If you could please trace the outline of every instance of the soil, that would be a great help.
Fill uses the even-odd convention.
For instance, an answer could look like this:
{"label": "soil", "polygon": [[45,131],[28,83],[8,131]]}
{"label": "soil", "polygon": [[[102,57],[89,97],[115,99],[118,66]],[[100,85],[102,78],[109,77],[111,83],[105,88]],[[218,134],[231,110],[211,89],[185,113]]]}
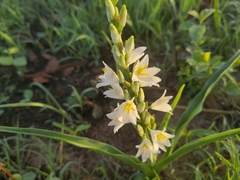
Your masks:
{"label": "soil", "polygon": [[[138,135],[133,126],[129,124],[124,126],[114,135],[112,127],[108,127],[109,120],[104,114],[111,112],[111,108],[112,101],[103,97],[102,93],[104,89],[100,89],[98,96],[95,99],[87,99],[103,109],[103,116],[98,119],[94,119],[91,114],[92,108],[86,108],[84,112],[78,112],[82,119],[80,120],[76,118],[74,123],[77,125],[84,123],[92,126],[79,135],[85,136],[94,139],[110,144],[118,148],[127,154],[135,155],[137,150],[134,145],[139,144],[141,140]],[[71,162],[75,163],[72,167],[73,171],[69,170],[64,179],[70,178],[70,173],[76,170],[80,164],[81,179],[102,179],[101,167],[103,163],[107,170],[108,179],[129,179],[131,175],[138,170],[111,158],[103,156],[89,150],[78,148],[65,144],[63,154],[64,164]],[[43,84],[54,96],[61,105],[65,103],[70,95],[71,97],[72,89],[67,85],[72,84],[80,92],[88,87],[94,87],[97,81],[97,76],[102,74],[101,67],[97,67],[90,63],[77,67],[69,76],[64,77],[61,72],[55,72],[51,74],[52,78],[47,82]],[[30,127],[54,130],[58,131],[60,130],[50,124],[54,121],[61,122],[61,116],[49,110],[40,111],[40,108],[16,108],[14,109],[5,109],[5,111],[1,116],[1,125],[14,126],[17,124],[21,127]],[[23,90],[27,88],[32,79],[26,78],[20,78],[15,74],[16,69],[9,67],[0,67],[1,71],[0,84],[2,84],[1,89],[6,84],[14,88],[11,92],[3,89],[1,91],[11,97],[4,103],[18,102],[23,98],[22,93],[18,90]],[[194,170],[186,164],[197,164],[203,160],[193,152],[179,159],[166,169],[161,175],[163,179],[176,179],[172,177],[178,177],[178,179],[195,179],[190,172]],[[178,79],[176,73],[170,71],[160,75],[162,79],[161,88],[146,88],[147,101],[153,101],[161,96],[164,88],[169,90],[167,94],[175,96],[178,88]],[[201,128],[208,128],[213,121],[211,120],[218,114],[206,113],[202,113],[195,117],[188,129]],[[48,163],[42,158],[29,153],[27,157],[24,152],[25,157],[22,160],[25,167],[29,166],[39,168],[47,172],[49,172]],[[33,62],[29,63],[28,70],[34,73],[44,70],[46,63],[40,56],[37,64]],[[219,109],[223,109],[220,98],[216,99],[217,96],[210,97],[205,105],[206,108]],[[46,96],[39,88],[35,87],[33,88],[34,97],[31,101],[46,102]],[[170,124],[176,125],[179,117],[182,113],[184,109],[178,108],[174,111]],[[114,67],[114,63],[110,56],[103,55],[102,59],[107,62],[109,66]],[[158,122],[163,118],[164,113],[154,113]],[[12,74],[7,84],[6,79],[1,76],[5,73]],[[59,142],[54,142],[54,152],[58,153]],[[183,98],[179,104],[184,105],[188,104],[189,99]],[[34,146],[34,149],[45,155],[45,150]],[[34,144],[39,141],[33,138],[25,137],[29,138],[29,142]],[[1,138],[9,135],[1,133]],[[153,58],[152,65],[158,60]],[[119,167],[118,175],[114,174]],[[43,141],[48,144],[48,140],[44,139]],[[87,174],[84,168],[89,172]]]}

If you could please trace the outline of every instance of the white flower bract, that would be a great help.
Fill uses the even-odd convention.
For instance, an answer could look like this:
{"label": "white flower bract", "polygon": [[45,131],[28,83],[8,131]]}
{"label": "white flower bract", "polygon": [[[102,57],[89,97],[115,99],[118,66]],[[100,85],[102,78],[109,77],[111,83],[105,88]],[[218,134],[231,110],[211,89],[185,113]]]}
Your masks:
{"label": "white flower bract", "polygon": [[133,101],[133,98],[132,100],[128,100],[124,102],[120,105],[112,112],[108,114],[107,115],[108,118],[112,119],[116,119],[120,117],[122,117],[122,123],[124,124],[128,123],[132,123],[132,124],[136,125],[137,119],[139,119],[140,118],[138,113],[137,110],[136,106]]}
{"label": "white flower bract", "polygon": [[151,104],[150,108],[154,110],[165,112],[171,113],[172,109],[172,107],[168,104],[169,100],[173,97],[171,96],[165,96],[166,92],[166,91],[165,89],[164,92],[162,96],[157,100]]}
{"label": "white flower bract", "polygon": [[109,126],[115,126],[113,131],[114,131],[115,134],[124,124],[122,121],[122,117],[118,117],[120,118],[113,119],[108,125]]}
{"label": "white flower bract", "polygon": [[114,84],[110,86],[113,88],[109,90],[108,90],[103,93],[105,96],[106,97],[112,98],[115,99],[124,99],[124,94],[123,90],[119,84]]}
{"label": "white flower bract", "polygon": [[127,60],[127,64],[128,66],[140,59],[144,54],[144,52],[146,49],[146,47],[142,46],[143,47],[139,47],[133,50],[130,54],[128,59]]}
{"label": "white flower bract", "polygon": [[153,146],[150,140],[146,139],[144,139],[140,145],[136,145],[136,148],[138,148],[138,153],[137,151],[136,157],[137,157],[141,156],[142,158],[142,162],[147,162],[145,161],[149,158],[152,162],[153,160],[153,155],[154,151]]}
{"label": "white flower bract", "polygon": [[99,77],[99,78],[101,82],[96,85],[97,88],[104,86],[111,85],[119,83],[119,79],[116,73],[104,62],[103,63],[105,67],[103,68],[104,74],[100,76]]}
{"label": "white flower bract", "polygon": [[137,62],[134,67],[133,70],[132,82],[133,81],[139,81],[140,86],[143,87],[150,86],[148,87],[155,86],[159,87],[158,83],[162,80],[159,77],[155,76],[160,70],[159,68],[153,67],[148,68],[149,61],[149,57],[147,54],[142,60]]}
{"label": "white flower bract", "polygon": [[168,147],[172,146],[171,145],[170,141],[169,140],[169,139],[174,137],[175,136],[165,132],[166,130],[166,128],[164,128],[163,131],[159,130],[151,130],[151,138],[153,143],[154,149],[154,151],[156,151],[160,148],[162,150],[166,152],[166,150],[165,146]]}

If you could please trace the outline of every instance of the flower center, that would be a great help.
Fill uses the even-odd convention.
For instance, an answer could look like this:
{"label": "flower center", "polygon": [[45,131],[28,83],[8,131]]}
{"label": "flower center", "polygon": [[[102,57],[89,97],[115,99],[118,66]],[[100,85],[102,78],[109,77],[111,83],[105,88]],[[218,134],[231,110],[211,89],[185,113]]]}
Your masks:
{"label": "flower center", "polygon": [[161,133],[160,132],[157,136],[158,141],[162,141],[168,138],[163,134]]}
{"label": "flower center", "polygon": [[124,111],[127,111],[129,113],[132,109],[134,112],[134,109],[132,105],[132,103],[127,103],[125,106]]}
{"label": "flower center", "polygon": [[149,146],[146,144],[145,144],[140,148],[142,149],[146,148],[144,149],[149,149]]}
{"label": "flower center", "polygon": [[139,77],[140,75],[143,76],[151,76],[148,74],[142,72],[147,68],[146,64],[145,66],[139,66],[137,70],[136,69],[136,73]]}
{"label": "flower center", "polygon": [[101,69],[103,70],[101,71],[105,72],[109,69],[105,67]]}

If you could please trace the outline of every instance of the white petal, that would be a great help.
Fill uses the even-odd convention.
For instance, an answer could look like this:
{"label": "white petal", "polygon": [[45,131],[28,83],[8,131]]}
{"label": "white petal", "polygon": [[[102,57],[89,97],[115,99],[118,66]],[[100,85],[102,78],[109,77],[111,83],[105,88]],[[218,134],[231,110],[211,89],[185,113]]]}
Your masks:
{"label": "white petal", "polygon": [[130,65],[141,58],[144,54],[144,52],[146,49],[146,47],[139,47],[135,49],[131,52],[131,53],[128,59],[128,63],[126,64]]}
{"label": "white petal", "polygon": [[165,112],[167,112],[171,113],[172,107],[168,104],[169,100],[173,97],[171,96],[166,96],[165,98],[166,91],[167,90],[165,90],[162,96],[157,100],[153,103],[152,104],[150,108],[154,110]]}
{"label": "white petal", "polygon": [[105,96],[106,97],[112,98],[115,99],[124,99],[124,95],[123,90],[119,84],[114,84],[112,85],[111,85],[113,89],[108,90],[103,93]]}

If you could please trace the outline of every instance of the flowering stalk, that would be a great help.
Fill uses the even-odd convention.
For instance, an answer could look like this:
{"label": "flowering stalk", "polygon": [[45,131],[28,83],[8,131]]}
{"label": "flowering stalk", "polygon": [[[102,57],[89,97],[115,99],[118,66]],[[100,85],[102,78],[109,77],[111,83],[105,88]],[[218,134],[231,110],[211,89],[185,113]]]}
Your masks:
{"label": "flowering stalk", "polygon": [[148,67],[149,61],[149,56],[145,54],[146,46],[135,48],[134,36],[132,36],[124,42],[121,37],[123,28],[126,24],[127,16],[127,10],[125,5],[122,6],[120,12],[116,6],[117,1],[109,0],[105,0],[107,16],[112,43],[112,52],[116,65],[116,73],[104,62],[103,63],[105,67],[103,68],[104,74],[99,77],[100,81],[96,86],[98,88],[104,86],[111,86],[111,89],[104,92],[105,97],[123,100],[121,104],[106,116],[112,121],[107,125],[114,126],[114,134],[124,125],[128,123],[135,125],[138,132],[142,139],[142,142],[135,147],[138,148],[136,156],[137,157],[141,156],[144,163],[150,158],[151,162],[156,162],[156,155],[160,153],[160,149],[165,152],[167,147],[171,146],[169,139],[175,136],[165,132],[166,128],[162,130],[156,130],[155,117],[149,113],[149,109],[168,113],[172,113],[172,108],[168,103],[172,96],[165,96],[166,89],[161,97],[150,105],[145,100],[145,94],[143,88],[155,86],[159,87],[160,78],[155,75],[161,70],[156,67]]}

